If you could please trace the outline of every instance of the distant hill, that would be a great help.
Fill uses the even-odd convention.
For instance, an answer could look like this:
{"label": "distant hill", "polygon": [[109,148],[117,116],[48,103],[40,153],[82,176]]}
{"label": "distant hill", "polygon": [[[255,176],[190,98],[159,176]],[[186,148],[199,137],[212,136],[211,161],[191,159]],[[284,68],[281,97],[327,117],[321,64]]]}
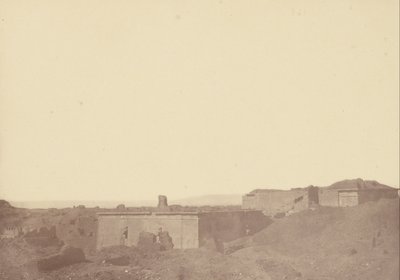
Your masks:
{"label": "distant hill", "polygon": [[189,197],[187,198],[177,200],[173,200],[169,201],[170,206],[171,205],[176,204],[190,206],[202,206],[209,205],[207,206],[228,205],[241,205],[242,201],[242,195],[240,194],[222,194],[220,195],[209,195]]}
{"label": "distant hill", "polygon": [[338,182],[337,182],[327,187],[329,189],[393,189],[392,187],[382,184],[376,181],[370,180],[364,180],[360,178],[356,179],[343,180]]}

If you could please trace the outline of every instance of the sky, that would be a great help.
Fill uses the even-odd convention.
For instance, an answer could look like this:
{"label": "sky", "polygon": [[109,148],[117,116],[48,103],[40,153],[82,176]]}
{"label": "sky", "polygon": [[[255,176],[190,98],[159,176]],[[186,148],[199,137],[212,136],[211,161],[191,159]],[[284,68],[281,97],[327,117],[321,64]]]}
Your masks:
{"label": "sky", "polygon": [[309,0],[200,1],[186,0],[99,0],[0,0],[0,197],[10,200],[149,200],[162,193],[173,199],[208,194],[242,194],[260,187],[285,189],[310,185],[325,186],[340,180],[352,178],[372,179],[395,187],[399,187],[399,2],[395,0],[345,0],[331,1]]}

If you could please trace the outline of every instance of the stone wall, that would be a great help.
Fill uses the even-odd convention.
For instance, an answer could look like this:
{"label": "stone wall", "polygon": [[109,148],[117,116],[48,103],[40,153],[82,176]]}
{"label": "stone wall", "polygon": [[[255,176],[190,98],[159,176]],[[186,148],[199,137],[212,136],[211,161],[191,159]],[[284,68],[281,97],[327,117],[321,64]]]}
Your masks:
{"label": "stone wall", "polygon": [[213,212],[199,213],[199,245],[202,246],[206,244],[210,240],[222,242],[228,242],[238,238],[256,233],[270,224],[271,220],[259,211],[223,211],[219,212]]}
{"label": "stone wall", "polygon": [[158,212],[153,213],[147,212],[143,213],[125,212],[111,212],[99,213],[97,239],[97,250],[105,247],[118,245],[137,246],[139,239],[140,232],[146,232],[157,234],[160,228],[164,231],[168,232],[176,249],[197,248],[203,246],[210,240],[221,242],[227,242],[256,232],[266,227],[271,221],[263,215],[261,211],[240,211],[199,212],[178,212],[180,213],[168,212],[164,213]]}
{"label": "stone wall", "polygon": [[359,192],[356,190],[342,190],[338,192],[338,197],[339,207],[348,207],[355,206],[359,204]]}
{"label": "stone wall", "polygon": [[338,190],[322,189],[321,187],[319,190],[318,196],[319,194],[319,205],[323,206],[338,207],[339,207],[339,203]]}
{"label": "stone wall", "polygon": [[250,193],[245,195],[242,198],[242,209],[256,209],[256,194]]}
{"label": "stone wall", "polygon": [[[137,245],[140,232],[149,232],[157,234],[160,228],[164,231],[168,231],[175,248],[181,249],[192,248],[196,248],[199,246],[198,229],[198,217],[196,213],[191,214],[183,213],[133,213],[114,213],[110,214],[104,213],[99,215],[98,226],[97,245],[97,249],[109,246],[118,245],[126,245],[128,246]],[[123,234],[127,230],[126,236]]]}
{"label": "stone wall", "polygon": [[[253,193],[248,194],[243,197],[242,209],[252,209],[261,210],[267,215],[271,216],[275,215],[279,213],[285,213],[296,212],[304,210],[309,208],[310,204],[310,197],[309,193],[311,189],[308,188],[304,189],[280,190],[266,190],[261,192]],[[313,195],[314,200],[315,199],[315,195]]]}

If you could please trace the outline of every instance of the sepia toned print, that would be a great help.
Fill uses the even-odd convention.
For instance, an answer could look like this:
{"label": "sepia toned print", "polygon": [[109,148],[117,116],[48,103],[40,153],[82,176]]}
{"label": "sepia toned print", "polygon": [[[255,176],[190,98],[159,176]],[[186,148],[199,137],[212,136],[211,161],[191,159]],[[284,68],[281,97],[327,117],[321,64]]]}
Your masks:
{"label": "sepia toned print", "polygon": [[198,1],[52,0],[0,0],[0,280],[314,280],[399,279],[399,2],[392,0],[315,1],[311,0]]}

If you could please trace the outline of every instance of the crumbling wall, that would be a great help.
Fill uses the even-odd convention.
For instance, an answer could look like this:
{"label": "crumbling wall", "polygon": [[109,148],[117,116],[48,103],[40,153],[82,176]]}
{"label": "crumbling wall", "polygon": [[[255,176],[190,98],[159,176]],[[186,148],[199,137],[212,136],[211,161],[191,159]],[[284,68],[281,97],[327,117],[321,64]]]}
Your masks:
{"label": "crumbling wall", "polygon": [[8,226],[3,229],[0,235],[0,239],[5,238],[15,238],[22,234],[22,229],[20,227],[14,226]]}
{"label": "crumbling wall", "polygon": [[33,230],[28,232],[24,234],[24,240],[28,243],[32,245],[40,246],[44,247],[51,246],[55,246],[60,244],[60,240],[58,238],[56,234],[56,228],[57,227],[53,226],[50,228],[42,227],[39,229]]}
{"label": "crumbling wall", "polygon": [[350,189],[342,189],[338,188],[334,189],[328,188],[321,188],[310,186],[306,188],[292,189],[288,191],[282,190],[270,190],[266,189],[256,190],[242,197],[242,209],[250,209],[261,210],[267,215],[273,216],[277,215],[282,216],[308,209],[313,206],[316,205],[332,207],[349,206],[354,206],[369,201],[375,201],[381,198],[394,198],[398,196],[398,190],[393,188],[385,188],[369,189],[360,186],[360,188]]}
{"label": "crumbling wall", "polygon": [[[358,198],[358,203],[355,205],[364,203],[368,201],[374,201],[378,200],[382,198],[397,198],[397,189],[355,189],[354,192],[357,192]],[[319,188],[319,203],[321,206],[340,207],[339,200],[339,192],[344,192],[346,190],[334,189]]]}
{"label": "crumbling wall", "polygon": [[198,218],[196,213],[192,214],[180,213],[152,213],[142,214],[138,213],[134,214],[130,213],[124,214],[116,214],[110,215],[100,215],[99,218],[97,244],[98,249],[109,246],[116,245],[125,245],[130,246],[138,244],[139,238],[141,232],[147,232],[157,234],[160,230],[168,232],[171,238],[175,248],[181,249],[190,248],[198,248]]}
{"label": "crumbling wall", "polygon": [[168,233],[172,241],[173,247],[178,249],[197,248],[204,245],[209,240],[218,243],[227,242],[248,235],[255,233],[266,227],[271,221],[259,211],[224,211],[222,212],[184,213],[162,213],[158,212],[154,213],[106,213],[100,214],[98,220],[97,249],[109,246],[118,245],[136,246],[139,242],[139,237],[144,232],[156,235],[161,231]]}
{"label": "crumbling wall", "polygon": [[250,193],[251,194],[247,194],[243,196],[242,197],[242,209],[256,209],[256,194]]}
{"label": "crumbling wall", "polygon": [[110,216],[99,216],[98,220],[97,241],[96,245],[97,249],[110,246],[121,245],[122,230],[127,224],[126,219],[122,216]]}
{"label": "crumbling wall", "polygon": [[227,211],[225,212],[215,212],[199,213],[199,246],[204,246],[210,243],[211,240],[217,248],[224,242],[228,242],[247,235],[251,235],[259,231],[267,226],[271,223],[271,220],[259,211]]}
{"label": "crumbling wall", "polygon": [[82,248],[87,255],[92,251],[95,250],[96,244],[97,220],[97,216],[94,210],[86,209],[81,209],[75,208],[61,215],[61,218],[57,224],[57,235],[59,239],[63,240],[64,243],[69,245],[73,247]]}
{"label": "crumbling wall", "polygon": [[318,187],[310,186],[307,188],[309,200],[309,206],[319,205],[319,189]]}
{"label": "crumbling wall", "polygon": [[254,209],[261,210],[267,215],[273,216],[279,213],[285,214],[291,212],[296,212],[308,209],[310,203],[309,198],[308,189],[293,189],[288,191],[282,190],[265,190],[261,192],[253,193],[247,195],[243,197],[243,209]]}
{"label": "crumbling wall", "polygon": [[76,219],[69,221],[70,224],[73,220],[74,224],[64,225],[59,225],[57,229],[57,234],[65,243],[70,245],[74,247],[83,248],[85,251],[87,253],[94,249],[96,240],[97,224],[97,218],[92,216],[78,216]]}
{"label": "crumbling wall", "polygon": [[157,234],[161,228],[162,231],[167,231],[171,237],[175,248],[181,249],[188,248],[198,248],[198,218],[196,214],[176,214],[172,213],[168,214],[154,213],[155,214],[141,217],[137,216],[128,217],[128,222],[129,238],[128,245],[136,245],[141,231],[149,232]]}
{"label": "crumbling wall", "polygon": [[324,206],[335,207],[339,207],[338,192],[337,190],[324,189],[320,188],[319,191],[319,205]]}

